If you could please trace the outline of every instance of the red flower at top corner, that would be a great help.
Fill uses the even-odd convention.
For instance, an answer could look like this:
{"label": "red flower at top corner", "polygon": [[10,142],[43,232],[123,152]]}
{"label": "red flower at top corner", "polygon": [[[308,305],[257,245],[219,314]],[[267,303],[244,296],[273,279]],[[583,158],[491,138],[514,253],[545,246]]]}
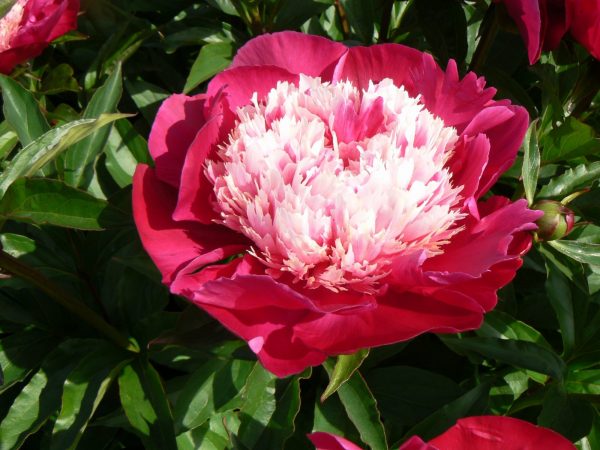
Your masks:
{"label": "red flower at top corner", "polygon": [[542,50],[552,50],[558,47],[560,41],[564,36],[568,32],[596,58],[600,60],[600,0],[495,0],[505,4],[509,15],[515,22],[525,42],[530,63],[534,64],[539,58]]}
{"label": "red flower at top corner", "polygon": [[79,0],[17,0],[7,13],[0,20],[0,73],[9,74],[16,65],[39,55],[48,45],[51,41],[76,28],[77,24],[77,16],[79,9]]}
{"label": "red flower at top corner", "polygon": [[148,142],[156,168],[140,165],[135,172],[133,196],[134,216],[143,243],[173,293],[185,296],[247,342],[267,369],[279,376],[296,373],[333,355],[406,340],[426,332],[452,333],[479,328],[484,313],[495,307],[498,289],[511,281],[532,241],[529,233],[541,213],[529,210],[524,199],[514,202],[501,196],[480,199],[513,162],[528,125],[528,112],[506,100],[493,100],[496,91],[471,72],[461,80],[453,60],[443,72],[430,55],[395,43],[353,48],[319,37],[289,31],[256,37],[239,50],[230,67],[209,82],[207,93],[193,96],[173,95],[161,105]]}

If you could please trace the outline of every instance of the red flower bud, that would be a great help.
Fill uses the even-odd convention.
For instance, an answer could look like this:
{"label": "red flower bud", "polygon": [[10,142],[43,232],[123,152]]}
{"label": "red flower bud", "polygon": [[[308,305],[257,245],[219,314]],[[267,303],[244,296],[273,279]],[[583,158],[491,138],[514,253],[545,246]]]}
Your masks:
{"label": "red flower bud", "polygon": [[20,0],[13,2],[12,6],[4,16],[0,18],[0,73],[7,74],[11,72],[16,65],[37,56],[55,39],[71,30],[75,29],[77,25],[77,16],[79,9],[79,0]]}
{"label": "red flower bud", "polygon": [[540,200],[531,208],[543,211],[544,215],[535,222],[539,226],[537,233],[539,239],[545,241],[556,240],[564,237],[572,231],[575,221],[573,211],[558,201],[550,200]]}

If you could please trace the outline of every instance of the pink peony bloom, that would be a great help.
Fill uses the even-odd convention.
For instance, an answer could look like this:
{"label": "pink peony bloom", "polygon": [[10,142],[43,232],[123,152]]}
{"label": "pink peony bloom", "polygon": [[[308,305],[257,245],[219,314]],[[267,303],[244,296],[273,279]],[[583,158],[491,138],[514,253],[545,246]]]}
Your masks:
{"label": "pink peony bloom", "polygon": [[453,60],[444,73],[429,55],[397,44],[349,48],[323,38],[288,31],[254,38],[239,51],[230,68],[213,78],[206,93],[194,96],[172,95],[160,108],[148,142],[157,167],[138,166],[134,179],[134,216],[143,243],[172,292],[187,297],[245,340],[266,368],[281,377],[322,362],[329,356],[410,339],[425,332],[453,333],[478,328],[484,313],[496,306],[496,291],[511,280],[531,242],[530,232],[541,213],[529,210],[524,199],[513,203],[502,197],[478,200],[513,162],[529,122],[525,109],[492,98],[496,92],[471,73],[460,81]]}
{"label": "pink peony bloom", "polygon": [[567,31],[592,54],[595,58],[600,59],[600,0],[495,0],[504,3],[509,14],[515,22],[525,42],[530,63],[534,64],[539,58],[542,50],[551,50],[556,48]]}
{"label": "pink peony bloom", "polygon": [[[568,440],[559,434],[551,430],[537,426],[523,420],[501,416],[482,416],[460,419],[456,424],[441,435],[426,443],[415,435],[401,446],[399,450],[534,450],[550,449],[555,450],[575,450],[575,446]],[[318,450],[362,450],[357,446],[344,438],[323,432],[317,432],[308,436]]]}
{"label": "pink peony bloom", "polygon": [[79,0],[17,0],[5,16],[0,19],[0,73],[8,74],[18,64],[39,55],[51,41],[71,30],[76,29]]}

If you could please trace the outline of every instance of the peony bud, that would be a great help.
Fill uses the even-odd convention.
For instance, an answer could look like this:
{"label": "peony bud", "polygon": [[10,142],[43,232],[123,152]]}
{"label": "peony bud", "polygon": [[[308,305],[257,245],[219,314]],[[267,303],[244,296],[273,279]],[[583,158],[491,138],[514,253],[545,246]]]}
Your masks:
{"label": "peony bud", "polygon": [[535,222],[539,226],[537,233],[539,240],[548,241],[563,238],[571,232],[573,228],[575,220],[573,211],[561,203],[553,200],[540,200],[531,208],[543,211],[544,215]]}

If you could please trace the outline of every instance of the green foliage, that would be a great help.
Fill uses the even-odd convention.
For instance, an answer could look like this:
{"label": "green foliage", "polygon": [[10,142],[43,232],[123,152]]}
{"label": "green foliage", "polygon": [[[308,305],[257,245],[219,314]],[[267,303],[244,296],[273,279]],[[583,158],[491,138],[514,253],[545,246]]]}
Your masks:
{"label": "green foliage", "polygon": [[[600,164],[598,63],[569,40],[530,67],[521,38],[495,2],[463,0],[214,0],[191,2],[184,0],[87,0],[76,31],[61,38],[37,58],[0,79],[3,106],[0,124],[0,305],[0,450],[27,448],[73,449],[130,448],[169,449],[311,449],[305,434],[315,431],[335,432],[371,449],[393,449],[415,434],[429,440],[463,417],[481,414],[504,414],[524,418],[559,431],[585,449],[600,448]],[[287,29],[317,34],[353,45],[395,42],[430,52],[443,68],[454,58],[461,76],[473,69],[499,91],[497,95],[527,107],[533,121],[514,166],[494,185],[491,192],[534,204],[541,199],[560,200],[575,212],[577,226],[561,240],[534,243],[514,281],[500,292],[500,301],[478,330],[458,335],[425,335],[404,343],[340,356],[297,375],[278,379],[264,369],[244,343],[200,310],[168,292],[156,268],[142,248],[131,217],[131,180],[139,163],[153,165],[146,142],[160,103],[172,93],[201,94],[211,78],[229,65],[236,51],[254,35]],[[14,3],[0,0],[0,16]]]}

